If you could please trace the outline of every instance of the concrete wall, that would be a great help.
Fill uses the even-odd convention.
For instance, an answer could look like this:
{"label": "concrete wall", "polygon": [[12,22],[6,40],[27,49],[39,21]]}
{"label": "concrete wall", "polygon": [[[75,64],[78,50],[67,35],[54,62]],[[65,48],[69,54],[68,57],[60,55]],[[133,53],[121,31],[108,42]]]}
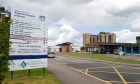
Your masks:
{"label": "concrete wall", "polygon": [[86,44],[90,43],[90,34],[88,33],[84,33],[83,36],[83,45],[85,48]]}

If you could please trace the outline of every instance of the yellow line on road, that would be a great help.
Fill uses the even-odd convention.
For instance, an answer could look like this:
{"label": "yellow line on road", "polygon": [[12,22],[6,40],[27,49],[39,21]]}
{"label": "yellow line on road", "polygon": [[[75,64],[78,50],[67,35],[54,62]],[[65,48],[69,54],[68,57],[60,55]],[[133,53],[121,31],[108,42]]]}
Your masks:
{"label": "yellow line on road", "polygon": [[112,66],[108,66],[106,67],[102,67],[90,68],[87,69],[99,69],[108,68],[112,68]]}
{"label": "yellow line on road", "polygon": [[71,67],[69,67],[69,68],[79,72],[88,76],[96,79],[108,84],[113,84],[109,82],[104,80],[92,75],[88,74],[87,74],[83,72],[78,69]]}
{"label": "yellow line on road", "polygon": [[88,69],[86,69],[85,74],[88,74]]}
{"label": "yellow line on road", "polygon": [[116,67],[113,66],[114,69],[123,82],[124,84],[128,84],[126,81],[116,68]]}
{"label": "yellow line on road", "polygon": [[109,81],[107,82],[116,83],[124,83],[121,81]]}
{"label": "yellow line on road", "polygon": [[116,74],[116,72],[112,72],[106,71],[89,71],[87,72],[92,72],[99,73],[97,72],[109,73]]}

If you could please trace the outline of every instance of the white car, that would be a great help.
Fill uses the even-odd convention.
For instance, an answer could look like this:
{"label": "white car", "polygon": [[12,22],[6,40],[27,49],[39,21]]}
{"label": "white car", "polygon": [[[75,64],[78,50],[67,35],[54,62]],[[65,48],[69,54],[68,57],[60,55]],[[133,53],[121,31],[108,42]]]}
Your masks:
{"label": "white car", "polygon": [[55,58],[55,52],[48,52],[48,58]]}
{"label": "white car", "polygon": [[121,56],[127,54],[125,52],[117,49],[114,49],[114,54],[116,55],[120,55]]}

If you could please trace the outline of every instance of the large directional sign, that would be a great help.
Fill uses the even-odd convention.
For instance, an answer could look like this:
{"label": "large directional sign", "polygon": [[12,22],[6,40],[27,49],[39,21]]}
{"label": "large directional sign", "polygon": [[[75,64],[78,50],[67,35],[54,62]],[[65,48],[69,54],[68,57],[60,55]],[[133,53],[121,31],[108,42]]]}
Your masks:
{"label": "large directional sign", "polygon": [[38,68],[42,68],[47,67],[47,42],[48,38],[47,33],[48,31],[46,22],[46,18],[45,16],[38,13],[36,13],[29,11],[25,11],[17,9],[12,9],[11,12],[11,17],[12,21],[10,29],[10,40],[11,44],[10,51],[10,71],[18,70],[29,69]]}

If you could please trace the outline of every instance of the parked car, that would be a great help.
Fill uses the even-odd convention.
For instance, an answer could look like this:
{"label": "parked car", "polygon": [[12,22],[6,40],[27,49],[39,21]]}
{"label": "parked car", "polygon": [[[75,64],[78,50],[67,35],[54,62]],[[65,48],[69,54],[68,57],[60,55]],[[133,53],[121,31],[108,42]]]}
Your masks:
{"label": "parked car", "polygon": [[92,52],[93,53],[98,53],[99,49],[98,48],[94,48]]}
{"label": "parked car", "polygon": [[114,54],[117,55],[125,55],[126,53],[125,52],[118,49],[114,49]]}
{"label": "parked car", "polygon": [[113,53],[113,50],[111,49],[101,49],[100,53],[101,51],[101,54]]}

